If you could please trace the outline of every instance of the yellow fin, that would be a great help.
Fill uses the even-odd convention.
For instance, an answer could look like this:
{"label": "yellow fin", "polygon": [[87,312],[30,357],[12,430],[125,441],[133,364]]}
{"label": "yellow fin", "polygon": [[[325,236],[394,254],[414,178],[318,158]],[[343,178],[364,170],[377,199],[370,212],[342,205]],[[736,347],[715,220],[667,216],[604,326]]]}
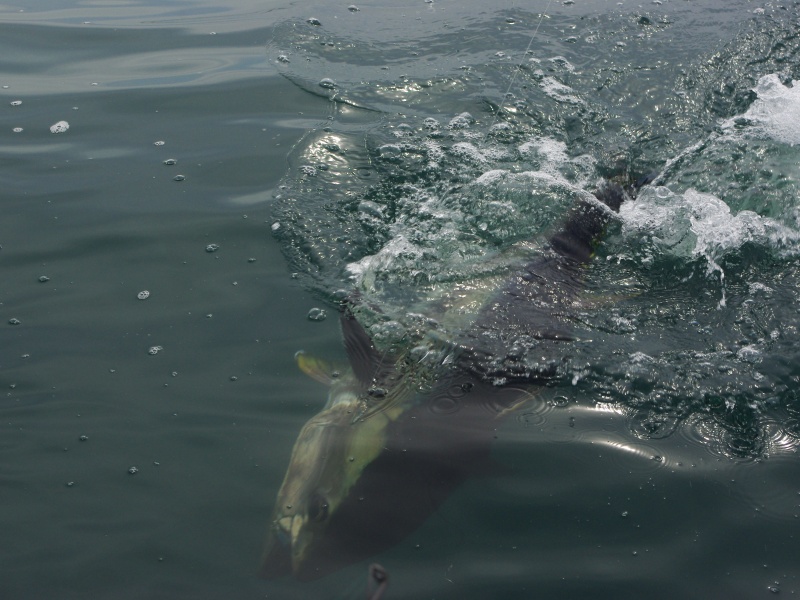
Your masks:
{"label": "yellow fin", "polygon": [[335,367],[326,361],[315,357],[308,354],[303,351],[298,351],[295,355],[296,362],[301,371],[313,379],[325,385],[331,385],[335,378],[337,377],[336,373],[341,373]]}
{"label": "yellow fin", "polygon": [[519,392],[520,394],[519,398],[498,412],[497,417],[502,418],[525,407],[537,397],[541,391],[541,388],[508,388]]}

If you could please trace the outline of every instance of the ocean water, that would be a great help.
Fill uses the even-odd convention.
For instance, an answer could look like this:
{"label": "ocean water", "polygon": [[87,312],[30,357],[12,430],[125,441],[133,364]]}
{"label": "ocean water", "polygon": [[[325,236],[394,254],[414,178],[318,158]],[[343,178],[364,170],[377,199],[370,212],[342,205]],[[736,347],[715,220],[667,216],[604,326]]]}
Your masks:
{"label": "ocean water", "polygon": [[[795,2],[505,2],[303,3],[194,1],[40,2],[0,5],[0,327],[0,424],[0,598],[364,598],[369,562],[380,562],[390,576],[387,598],[760,598],[800,593],[800,282],[799,7]],[[405,339],[423,314],[434,319],[437,338],[458,341],[485,300],[515,266],[543,253],[542,243],[575,203],[606,178],[653,177],[611,225],[584,277],[585,299],[567,319],[574,336],[544,394],[499,424],[491,451],[498,471],[468,480],[402,543],[314,582],[258,578],[266,527],[298,431],[325,401],[326,390],[295,368],[295,351],[342,359],[337,307],[342,295],[356,295],[376,310],[362,319],[379,344]],[[535,372],[554,348],[530,344],[479,366],[499,386],[512,374]],[[311,309],[323,309],[327,319],[309,319]],[[489,341],[507,344],[504,331]]]}

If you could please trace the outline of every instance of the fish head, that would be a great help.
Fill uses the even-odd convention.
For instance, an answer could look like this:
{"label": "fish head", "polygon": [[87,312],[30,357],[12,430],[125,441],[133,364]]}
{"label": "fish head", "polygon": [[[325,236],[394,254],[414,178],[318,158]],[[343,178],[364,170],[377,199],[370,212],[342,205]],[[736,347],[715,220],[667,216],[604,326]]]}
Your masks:
{"label": "fish head", "polygon": [[408,401],[413,395],[413,390],[397,369],[399,358],[391,353],[378,352],[368,334],[349,311],[343,311],[341,322],[348,364],[339,368],[301,352],[296,355],[297,364],[306,375],[330,387],[328,398],[324,408],[305,423],[294,445],[288,467],[277,497],[269,527],[261,575],[269,579],[292,573],[298,580],[319,577],[325,569],[320,565],[342,560],[342,537],[351,535],[354,512],[358,513],[360,494],[353,490],[362,484],[362,474],[384,450],[394,421],[409,407]]}
{"label": "fish head", "polygon": [[300,579],[308,578],[306,571],[314,568],[314,557],[322,553],[321,547],[327,543],[325,532],[340,506],[347,501],[353,487],[358,481],[362,472],[382,451],[391,413],[380,412],[367,419],[354,418],[363,402],[364,390],[350,373],[344,373],[331,386],[328,402],[323,409],[305,423],[295,443],[284,479],[278,493],[268,532],[262,572],[263,577],[271,578],[290,573]]}

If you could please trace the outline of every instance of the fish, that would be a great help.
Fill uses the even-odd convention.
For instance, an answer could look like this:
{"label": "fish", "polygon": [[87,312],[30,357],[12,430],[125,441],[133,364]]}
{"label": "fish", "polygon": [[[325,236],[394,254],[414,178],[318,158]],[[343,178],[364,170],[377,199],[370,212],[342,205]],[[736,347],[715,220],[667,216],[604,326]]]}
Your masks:
{"label": "fish", "polygon": [[[601,236],[621,206],[647,179],[627,187],[607,181],[598,190],[575,204],[561,228],[549,238],[549,251],[512,274],[453,345],[438,348],[432,343],[423,359],[411,348],[378,349],[356,316],[357,299],[345,303],[340,319],[347,364],[340,367],[302,352],[295,356],[300,370],[329,388],[326,405],[305,423],[298,436],[269,522],[260,575],[268,580],[290,574],[300,580],[313,580],[391,548],[420,526],[466,478],[490,470],[490,447],[502,418],[530,402],[541,388],[558,377],[559,360],[570,340],[568,308],[578,300],[582,268],[590,261]],[[532,367],[515,361],[518,345],[545,341],[554,357]]]}

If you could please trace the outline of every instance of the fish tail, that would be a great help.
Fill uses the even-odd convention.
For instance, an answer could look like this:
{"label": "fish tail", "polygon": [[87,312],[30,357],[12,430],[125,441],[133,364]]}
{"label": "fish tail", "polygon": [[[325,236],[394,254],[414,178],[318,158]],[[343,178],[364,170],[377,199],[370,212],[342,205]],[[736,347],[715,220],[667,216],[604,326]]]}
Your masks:
{"label": "fish tail", "polygon": [[[582,264],[587,262],[592,258],[595,248],[613,217],[611,213],[596,203],[588,200],[581,200],[572,210],[562,228],[550,237],[550,245],[559,255]],[[595,198],[614,213],[619,212],[621,205],[627,200],[633,199],[640,188],[653,181],[656,173],[650,173],[633,180],[624,185],[612,180],[605,180],[594,193]]]}

